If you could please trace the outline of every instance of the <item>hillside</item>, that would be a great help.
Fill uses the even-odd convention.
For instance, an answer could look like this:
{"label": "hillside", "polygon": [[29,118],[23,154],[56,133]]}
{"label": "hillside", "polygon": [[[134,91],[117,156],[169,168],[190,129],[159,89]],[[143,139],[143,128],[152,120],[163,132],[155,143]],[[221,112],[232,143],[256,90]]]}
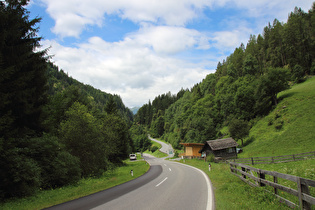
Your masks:
{"label": "hillside", "polygon": [[249,137],[245,142],[244,152],[238,156],[240,157],[263,156],[271,156],[291,154],[315,151],[315,136],[314,132],[315,128],[315,76],[302,83],[294,86],[290,89],[279,93],[278,96],[281,100],[277,107],[268,115],[257,122],[250,131]]}
{"label": "hillside", "polygon": [[122,99],[118,95],[106,93],[89,85],[84,84],[69,76],[61,69],[51,63],[48,63],[47,66],[48,81],[49,95],[54,95],[63,91],[71,86],[78,88],[81,92],[81,94],[86,95],[92,102],[97,109],[102,110],[111,97],[113,97],[113,99],[116,104],[120,114],[126,121],[133,121],[133,114],[131,110],[126,107],[123,103]]}

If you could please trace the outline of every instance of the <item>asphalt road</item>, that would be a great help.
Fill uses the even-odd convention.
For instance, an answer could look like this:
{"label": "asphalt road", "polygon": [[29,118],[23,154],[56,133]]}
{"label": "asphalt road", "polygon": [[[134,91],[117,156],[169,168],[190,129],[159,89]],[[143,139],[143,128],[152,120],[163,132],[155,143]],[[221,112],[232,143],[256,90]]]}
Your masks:
{"label": "asphalt road", "polygon": [[135,209],[140,210],[144,209],[146,210],[189,209],[214,209],[214,201],[210,181],[206,175],[198,169],[196,169],[186,165],[162,159],[158,159],[151,156],[145,155],[146,160],[154,167],[161,166],[162,172],[159,176],[148,183],[118,198],[105,203],[94,208],[94,210],[110,209],[121,210],[130,210]]}
{"label": "asphalt road", "polygon": [[150,170],[144,175],[134,180],[112,188],[78,199],[48,208],[55,210],[81,210],[90,209],[101,210],[105,209],[124,210],[129,209],[145,210],[192,209],[214,209],[214,196],[212,190],[210,181],[207,175],[200,170],[189,166],[171,161],[167,161],[163,159],[159,159],[144,153],[144,157],[151,166]]}
{"label": "asphalt road", "polygon": [[142,176],[130,181],[109,189],[87,196],[67,202],[47,208],[47,209],[52,210],[82,210],[91,209],[95,207],[99,206],[105,203],[118,198],[144,185],[158,177],[162,172],[162,167],[159,165],[154,165],[150,167],[149,171]]}
{"label": "asphalt road", "polygon": [[174,151],[171,145],[155,139],[151,137],[150,138],[150,134],[148,137],[149,139],[158,143],[161,144],[162,147],[160,149],[161,152],[168,154],[169,157],[173,157],[174,155]]}

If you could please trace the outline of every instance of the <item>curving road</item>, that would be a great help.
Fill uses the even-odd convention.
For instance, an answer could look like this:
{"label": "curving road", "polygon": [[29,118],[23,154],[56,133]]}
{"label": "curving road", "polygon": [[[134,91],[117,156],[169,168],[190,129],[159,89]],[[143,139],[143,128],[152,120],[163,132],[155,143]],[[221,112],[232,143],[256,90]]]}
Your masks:
{"label": "curving road", "polygon": [[179,209],[214,209],[214,204],[213,195],[209,178],[201,170],[182,164],[155,158],[146,154],[145,155],[145,159],[150,163],[152,167],[161,166],[163,171],[157,178],[137,189],[118,198],[103,204],[95,208],[95,210],[108,209],[122,210],[129,209],[148,209],[152,210]]}
{"label": "curving road", "polygon": [[59,205],[51,207],[50,209],[77,209],[91,209],[100,210],[107,209],[124,210],[141,209],[149,210],[186,209],[205,209],[209,210],[215,208],[214,201],[214,196],[212,190],[210,181],[207,175],[200,170],[186,165],[175,162],[157,158],[144,153],[144,158],[151,166],[150,170],[144,175],[134,180],[101,192]]}
{"label": "curving road", "polygon": [[174,155],[174,151],[171,145],[155,139],[151,137],[150,136],[149,134],[148,137],[149,139],[158,143],[161,144],[162,147],[160,149],[161,152],[168,154],[168,157],[173,157]]}

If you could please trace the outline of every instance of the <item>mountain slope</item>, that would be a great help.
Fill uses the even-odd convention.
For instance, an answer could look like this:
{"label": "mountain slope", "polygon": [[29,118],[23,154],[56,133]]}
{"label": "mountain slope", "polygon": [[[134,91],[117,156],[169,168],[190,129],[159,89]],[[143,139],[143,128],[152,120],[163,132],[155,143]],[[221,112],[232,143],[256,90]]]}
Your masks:
{"label": "mountain slope", "polygon": [[133,114],[131,110],[126,107],[123,103],[122,99],[118,95],[106,93],[89,85],[84,84],[69,76],[62,70],[61,70],[56,66],[48,62],[48,71],[47,69],[48,78],[49,94],[52,95],[62,91],[72,85],[77,87],[82,90],[83,94],[87,95],[91,100],[93,100],[96,107],[101,110],[105,107],[106,104],[109,100],[112,96],[116,104],[121,116],[128,121],[133,121]]}
{"label": "mountain slope", "polygon": [[268,115],[257,122],[250,131],[250,135],[245,142],[244,153],[239,155],[241,157],[264,156],[271,156],[291,154],[315,151],[315,77],[313,77],[301,84],[295,85],[291,89],[281,92],[278,96],[281,100],[275,109]]}

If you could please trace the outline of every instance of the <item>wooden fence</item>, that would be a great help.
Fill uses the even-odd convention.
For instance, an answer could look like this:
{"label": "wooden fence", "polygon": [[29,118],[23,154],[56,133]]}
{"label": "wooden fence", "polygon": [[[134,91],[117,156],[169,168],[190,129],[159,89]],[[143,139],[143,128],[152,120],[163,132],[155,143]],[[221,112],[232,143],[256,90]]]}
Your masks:
{"label": "wooden fence", "polygon": [[236,162],[239,163],[255,165],[256,164],[264,164],[279,163],[295,161],[302,160],[309,158],[315,158],[315,151],[312,152],[304,153],[289,155],[280,156],[268,157],[258,157],[244,158],[229,160],[230,161]]}
{"label": "wooden fence", "polygon": [[[230,166],[231,172],[245,182],[252,186],[259,187],[264,187],[267,191],[272,193],[283,202],[289,206],[294,208],[299,207],[302,209],[311,209],[311,205],[315,205],[315,198],[311,194],[315,194],[315,189],[310,187],[315,187],[315,181],[291,175],[285,174],[280,173],[272,171],[268,171],[254,168],[250,166],[246,165],[240,163],[230,162]],[[291,184],[285,184],[288,186],[281,185],[280,183],[286,183],[287,180],[296,186],[296,190],[289,187],[287,187]],[[284,193],[278,192],[281,191],[288,193],[293,196],[282,197]],[[298,203],[296,203],[288,199],[292,197],[298,199]]]}

